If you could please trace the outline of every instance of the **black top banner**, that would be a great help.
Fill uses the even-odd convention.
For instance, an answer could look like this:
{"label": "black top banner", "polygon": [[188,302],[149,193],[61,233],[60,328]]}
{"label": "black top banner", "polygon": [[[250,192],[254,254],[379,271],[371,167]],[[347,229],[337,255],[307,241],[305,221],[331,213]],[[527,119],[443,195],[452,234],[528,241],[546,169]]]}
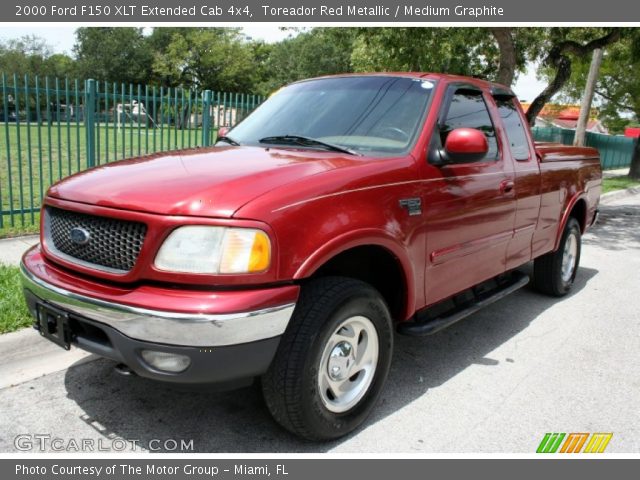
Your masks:
{"label": "black top banner", "polygon": [[156,24],[166,22],[195,22],[199,23],[228,22],[275,22],[279,23],[336,22],[360,23],[369,22],[403,23],[502,22],[636,22],[640,20],[637,9],[627,0],[609,0],[605,3],[594,0],[573,1],[541,0],[378,0],[232,0],[123,0],[119,1],[85,0],[16,0],[0,3],[0,22],[76,22],[80,23],[127,22],[146,22]]}

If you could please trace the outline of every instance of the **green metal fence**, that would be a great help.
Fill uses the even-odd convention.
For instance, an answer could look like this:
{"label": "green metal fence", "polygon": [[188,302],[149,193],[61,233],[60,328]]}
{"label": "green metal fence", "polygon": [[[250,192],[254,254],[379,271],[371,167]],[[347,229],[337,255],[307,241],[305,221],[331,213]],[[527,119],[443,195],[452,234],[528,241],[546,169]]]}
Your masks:
{"label": "green metal fence", "polygon": [[[604,135],[591,132],[587,132],[586,137],[586,145],[599,149],[601,160],[602,169],[610,169],[625,168],[630,166],[634,149],[634,139],[621,136]],[[555,142],[572,146],[575,134],[574,130],[551,127],[534,127],[532,130],[535,140],[545,142]]]}
{"label": "green metal fence", "polygon": [[217,129],[221,126],[233,126],[264,101],[264,97],[258,95],[163,87],[62,79],[17,77],[2,74],[0,101],[0,228],[37,224],[39,208],[44,194],[49,186],[62,178],[90,167],[122,159],[164,151],[209,145],[214,142]]}

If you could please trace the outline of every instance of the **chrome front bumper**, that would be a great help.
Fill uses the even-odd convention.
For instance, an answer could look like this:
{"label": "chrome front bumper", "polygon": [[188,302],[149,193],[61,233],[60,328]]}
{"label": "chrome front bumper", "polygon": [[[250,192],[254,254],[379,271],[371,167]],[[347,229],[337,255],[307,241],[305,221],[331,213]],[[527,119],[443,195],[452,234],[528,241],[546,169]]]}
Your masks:
{"label": "chrome front bumper", "polygon": [[133,339],[141,341],[180,346],[201,347],[216,347],[236,345],[277,337],[284,333],[295,307],[295,303],[254,311],[220,315],[200,314],[189,314],[146,309],[108,302],[75,293],[52,285],[34,275],[21,263],[22,286],[40,300],[76,315],[102,323]]}

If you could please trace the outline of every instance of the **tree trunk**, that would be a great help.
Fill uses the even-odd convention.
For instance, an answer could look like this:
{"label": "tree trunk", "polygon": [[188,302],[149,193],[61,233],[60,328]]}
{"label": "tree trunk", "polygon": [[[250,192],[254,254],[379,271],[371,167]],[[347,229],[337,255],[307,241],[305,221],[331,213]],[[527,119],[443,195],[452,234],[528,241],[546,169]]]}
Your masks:
{"label": "tree trunk", "polygon": [[581,104],[579,117],[576,128],[576,131],[573,144],[576,146],[584,146],[585,144],[586,131],[590,114],[592,102],[598,78],[599,71],[603,55],[603,49],[595,49],[593,55],[583,96]]}
{"label": "tree trunk", "polygon": [[635,180],[640,180],[640,138],[636,138],[634,150],[633,154],[629,173],[629,177]]}
{"label": "tree trunk", "polygon": [[592,40],[584,45],[571,40],[565,40],[552,47],[544,62],[546,66],[554,68],[556,72],[555,76],[549,84],[532,103],[526,113],[527,120],[533,127],[536,118],[544,106],[564,85],[571,75],[571,61],[567,54],[570,53],[579,57],[584,57],[596,49],[601,48],[616,42],[620,39],[622,29],[618,28],[613,28],[605,36]]}
{"label": "tree trunk", "polygon": [[535,119],[542,110],[545,105],[555,94],[559,92],[571,75],[571,62],[569,58],[563,55],[556,63],[556,75],[546,88],[536,97],[529,107],[526,113],[527,120],[531,126],[535,126]]}
{"label": "tree trunk", "polygon": [[497,82],[510,87],[513,81],[515,75],[516,61],[515,43],[513,37],[513,28],[505,27],[490,27],[491,32],[499,46],[500,56],[500,61],[497,79]]}

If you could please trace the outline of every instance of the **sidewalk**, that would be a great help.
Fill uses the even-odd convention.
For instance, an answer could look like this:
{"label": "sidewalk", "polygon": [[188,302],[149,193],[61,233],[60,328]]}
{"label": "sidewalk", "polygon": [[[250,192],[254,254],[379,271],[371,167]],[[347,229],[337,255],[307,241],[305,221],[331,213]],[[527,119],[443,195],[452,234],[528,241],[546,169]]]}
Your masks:
{"label": "sidewalk", "polygon": [[[73,365],[97,359],[97,357],[75,347],[69,352],[48,341],[44,340],[30,327],[19,331],[0,335],[0,352],[2,356],[2,362],[0,362],[0,389],[7,388],[38,377],[64,370]],[[24,252],[39,241],[38,235],[4,239],[0,239],[0,263],[17,266]]]}
{"label": "sidewalk", "polygon": [[73,346],[70,351],[66,351],[55,344],[40,337],[34,329],[26,328],[15,332],[0,335],[0,352],[2,356],[2,362],[0,362],[0,390],[9,387],[46,375],[67,369],[73,365],[85,363],[99,358]]}
{"label": "sidewalk", "polygon": [[627,168],[608,170],[603,170],[602,174],[604,178],[608,178],[628,175],[629,171],[629,167],[625,167]]}
{"label": "sidewalk", "polygon": [[22,256],[27,249],[39,242],[39,236],[35,235],[27,236],[4,239],[0,239],[0,263],[4,264],[18,266]]}

